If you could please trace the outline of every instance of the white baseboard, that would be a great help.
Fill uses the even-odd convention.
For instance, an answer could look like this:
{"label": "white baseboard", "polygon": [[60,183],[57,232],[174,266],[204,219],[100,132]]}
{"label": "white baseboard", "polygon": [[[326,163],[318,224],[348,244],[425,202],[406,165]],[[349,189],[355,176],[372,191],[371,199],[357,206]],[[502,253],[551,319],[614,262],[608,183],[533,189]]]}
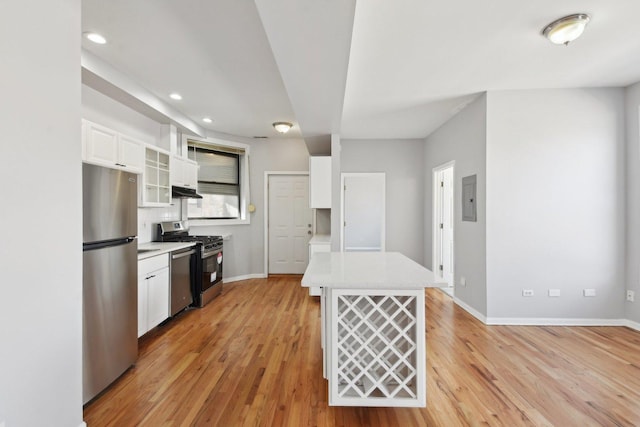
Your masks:
{"label": "white baseboard", "polygon": [[630,328],[635,330],[640,331],[640,323],[634,322],[630,320],[624,320],[624,326],[626,326]]}
{"label": "white baseboard", "polygon": [[86,422],[83,421],[80,425],[79,427],[87,427],[87,426]]}
{"label": "white baseboard", "polygon": [[488,325],[499,325],[542,326],[626,326],[623,319],[592,319],[570,318],[512,318],[490,317],[484,322]]}
{"label": "white baseboard", "polygon": [[481,313],[457,297],[453,297],[454,302],[470,314],[479,320],[483,323],[487,324],[486,319],[488,318]]}
{"label": "white baseboard", "polygon": [[232,277],[224,277],[223,279],[223,283],[230,283],[232,282],[246,280],[260,278],[265,278],[268,276],[262,273],[257,273],[259,274],[253,274],[236,276]]}
{"label": "white baseboard", "polygon": [[454,302],[477,319],[487,325],[495,325],[550,326],[625,326],[635,330],[640,331],[640,323],[625,319],[591,319],[569,318],[513,318],[487,317],[460,299],[454,296]]}

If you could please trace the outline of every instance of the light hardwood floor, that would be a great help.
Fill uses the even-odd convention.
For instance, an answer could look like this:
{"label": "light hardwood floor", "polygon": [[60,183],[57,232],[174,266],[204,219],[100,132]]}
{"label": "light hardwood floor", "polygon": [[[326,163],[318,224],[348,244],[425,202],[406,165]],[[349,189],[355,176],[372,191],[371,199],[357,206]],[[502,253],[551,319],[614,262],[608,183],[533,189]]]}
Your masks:
{"label": "light hardwood floor", "polygon": [[138,362],[105,393],[85,407],[84,418],[89,427],[110,426],[403,426],[640,426],[640,333],[627,328],[611,327],[524,327],[486,326],[455,305],[449,297],[434,288],[426,291],[427,339],[427,408],[368,408],[328,407],[327,402],[327,383],[322,377],[319,302],[299,286],[300,276],[281,276],[226,284],[222,295],[204,308],[185,312],[141,338]]}

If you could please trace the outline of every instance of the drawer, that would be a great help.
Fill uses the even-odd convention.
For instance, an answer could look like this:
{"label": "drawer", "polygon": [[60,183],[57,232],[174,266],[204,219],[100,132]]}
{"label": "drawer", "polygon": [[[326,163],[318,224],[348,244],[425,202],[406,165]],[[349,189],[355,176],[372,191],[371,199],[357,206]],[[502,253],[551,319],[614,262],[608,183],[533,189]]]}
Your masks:
{"label": "drawer", "polygon": [[159,269],[164,268],[169,266],[169,253],[164,253],[164,254],[144,259],[138,261],[138,274],[145,274]]}

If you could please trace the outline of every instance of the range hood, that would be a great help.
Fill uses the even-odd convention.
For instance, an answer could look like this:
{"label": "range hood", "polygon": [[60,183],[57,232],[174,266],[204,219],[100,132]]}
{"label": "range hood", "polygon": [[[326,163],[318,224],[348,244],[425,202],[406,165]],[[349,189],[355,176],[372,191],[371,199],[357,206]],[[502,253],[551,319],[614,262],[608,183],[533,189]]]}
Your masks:
{"label": "range hood", "polygon": [[188,188],[176,186],[172,186],[172,198],[189,198],[202,199],[201,195],[197,194],[195,189]]}

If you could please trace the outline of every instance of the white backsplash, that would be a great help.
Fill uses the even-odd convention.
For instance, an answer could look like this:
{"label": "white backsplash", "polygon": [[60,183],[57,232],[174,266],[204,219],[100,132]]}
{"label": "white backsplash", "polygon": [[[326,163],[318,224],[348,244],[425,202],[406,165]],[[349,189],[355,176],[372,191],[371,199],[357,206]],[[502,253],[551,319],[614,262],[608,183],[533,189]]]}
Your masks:
{"label": "white backsplash", "polygon": [[183,212],[186,220],[187,208],[185,199],[172,199],[175,204],[168,207],[154,208],[138,208],[138,239],[139,243],[144,243],[153,241],[156,236],[157,225],[159,222],[181,220],[181,212]]}

